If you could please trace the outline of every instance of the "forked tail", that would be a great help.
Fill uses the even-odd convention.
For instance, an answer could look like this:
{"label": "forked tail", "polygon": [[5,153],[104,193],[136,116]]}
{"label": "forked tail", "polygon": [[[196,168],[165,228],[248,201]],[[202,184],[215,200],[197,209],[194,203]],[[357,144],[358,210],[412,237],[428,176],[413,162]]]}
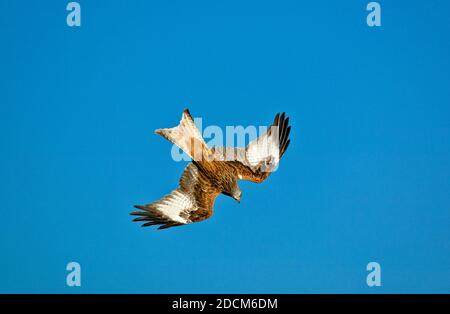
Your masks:
{"label": "forked tail", "polygon": [[182,115],[182,118],[178,126],[172,128],[168,128],[158,129],[154,132],[164,137],[176,145],[186,153],[192,160],[196,161],[200,161],[211,155],[211,151],[206,144],[200,132],[196,126],[192,117],[188,109],[185,109]]}

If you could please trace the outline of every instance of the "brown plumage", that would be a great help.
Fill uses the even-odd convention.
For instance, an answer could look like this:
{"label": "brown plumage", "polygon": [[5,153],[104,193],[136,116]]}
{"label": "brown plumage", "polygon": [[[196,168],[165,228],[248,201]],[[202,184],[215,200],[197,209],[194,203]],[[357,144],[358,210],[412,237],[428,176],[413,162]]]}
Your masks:
{"label": "brown plumage", "polygon": [[186,109],[178,126],[173,128],[159,129],[154,131],[175,144],[190,156],[192,160],[185,169],[180,179],[178,188],[156,202],[146,205],[135,205],[139,210],[130,213],[139,216],[133,220],[145,222],[142,226],[159,225],[161,229],[197,222],[207,219],[212,215],[214,202],[217,196],[222,193],[231,197],[240,202],[241,192],[237,183],[239,179],[259,183],[265,180],[277,167],[290,142],[289,136],[290,132],[289,119],[284,113],[276,115],[273,123],[269,130],[244,148],[230,147],[219,147],[209,148],[204,141],[191,116],[188,109]]}

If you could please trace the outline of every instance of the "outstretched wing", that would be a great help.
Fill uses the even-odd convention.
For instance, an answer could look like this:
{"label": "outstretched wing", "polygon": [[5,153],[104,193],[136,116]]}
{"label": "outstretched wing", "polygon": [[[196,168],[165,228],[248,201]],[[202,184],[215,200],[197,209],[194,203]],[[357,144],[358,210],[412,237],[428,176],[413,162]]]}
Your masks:
{"label": "outstretched wing", "polygon": [[141,226],[161,225],[158,229],[163,229],[182,225],[200,221],[209,218],[212,214],[212,210],[214,202],[219,192],[199,170],[195,164],[190,163],[185,169],[180,179],[178,188],[173,191],[156,202],[146,205],[134,205],[141,210],[132,212],[129,214],[139,216],[132,221],[141,221],[145,223]]}
{"label": "outstretched wing", "polygon": [[289,119],[283,112],[280,116],[279,112],[275,117],[274,122],[267,132],[251,142],[245,149],[239,148],[235,148],[235,157],[234,161],[231,161],[236,167],[239,179],[252,181],[259,183],[265,180],[278,166],[280,160],[289,146],[290,142],[289,136],[291,128],[289,125]]}

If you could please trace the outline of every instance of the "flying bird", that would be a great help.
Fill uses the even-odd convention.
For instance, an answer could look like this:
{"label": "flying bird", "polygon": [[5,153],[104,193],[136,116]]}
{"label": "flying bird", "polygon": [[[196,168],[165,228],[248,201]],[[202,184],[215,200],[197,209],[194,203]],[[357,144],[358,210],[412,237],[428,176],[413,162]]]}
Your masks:
{"label": "flying bird", "polygon": [[242,193],[238,185],[238,180],[246,180],[258,183],[263,182],[278,166],[280,160],[290,143],[289,136],[290,132],[289,119],[284,113],[276,114],[272,126],[262,135],[248,144],[245,148],[231,147],[208,147],[195,124],[189,110],[185,109],[178,127],[158,129],[154,131],[176,145],[188,155],[192,160],[187,166],[182,174],[177,188],[159,200],[150,204],[133,206],[140,210],[129,214],[139,216],[132,221],[144,222],[143,226],[159,225],[158,230],[202,221],[211,217],[215,200],[220,193],[233,198],[240,204]]}

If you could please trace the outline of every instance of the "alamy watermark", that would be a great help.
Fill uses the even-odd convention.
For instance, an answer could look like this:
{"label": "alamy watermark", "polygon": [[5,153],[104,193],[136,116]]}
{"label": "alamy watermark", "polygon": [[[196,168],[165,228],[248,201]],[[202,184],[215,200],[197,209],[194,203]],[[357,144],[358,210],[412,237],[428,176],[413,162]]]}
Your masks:
{"label": "alamy watermark", "polygon": [[79,3],[77,2],[69,2],[66,7],[66,10],[69,11],[69,12],[66,18],[66,22],[69,27],[73,27],[75,26],[80,27],[81,25],[81,7]]}
{"label": "alamy watermark", "polygon": [[66,282],[67,286],[72,287],[80,287],[81,285],[81,267],[79,263],[77,262],[69,262],[66,266],[66,271],[70,272],[66,275]]}
{"label": "alamy watermark", "polygon": [[368,26],[371,27],[380,27],[381,25],[381,5],[377,2],[369,2],[366,7],[366,10],[371,12],[367,15],[366,21]]}
{"label": "alamy watermark", "polygon": [[369,287],[375,287],[373,286],[380,287],[381,285],[381,267],[379,263],[375,262],[369,262],[366,267],[366,270],[370,272],[369,273],[366,278],[366,282]]}
{"label": "alamy watermark", "polygon": [[280,157],[280,151],[282,143],[279,142],[281,133],[278,126],[258,126],[250,125],[245,127],[241,125],[221,127],[216,125],[209,125],[204,128],[202,118],[194,118],[194,122],[196,129],[190,124],[183,124],[183,120],[177,127],[157,130],[157,133],[167,138],[174,143],[171,150],[171,157],[176,162],[193,160],[220,161],[232,161],[237,160],[247,162],[249,165],[257,167],[266,172],[270,172],[275,171]]}

